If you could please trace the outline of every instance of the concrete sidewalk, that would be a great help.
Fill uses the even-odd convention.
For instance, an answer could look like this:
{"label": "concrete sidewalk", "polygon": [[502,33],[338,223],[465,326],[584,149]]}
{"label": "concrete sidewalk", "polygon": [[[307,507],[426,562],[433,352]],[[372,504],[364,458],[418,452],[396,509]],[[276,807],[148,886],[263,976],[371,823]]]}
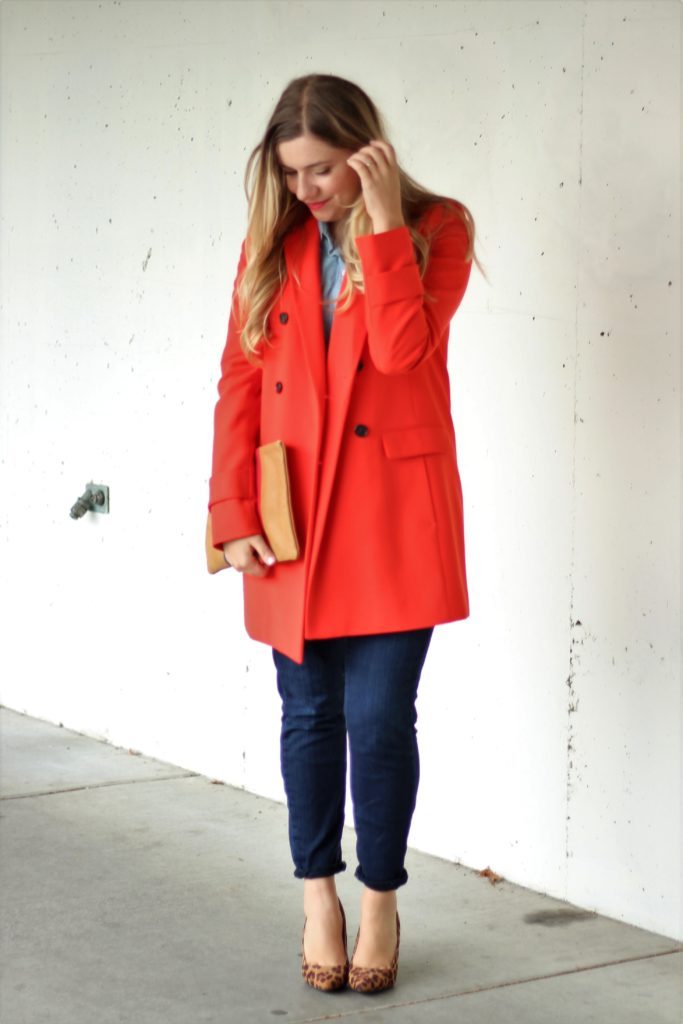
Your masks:
{"label": "concrete sidewalk", "polygon": [[[681,1024],[682,947],[672,940],[579,909],[506,882],[493,886],[474,871],[410,851],[408,865],[411,882],[401,893],[402,945],[397,988],[372,998],[347,991],[329,996],[309,989],[300,978],[301,888],[291,875],[285,807],[169,765],[130,753],[5,709],[0,719],[2,733],[0,850],[2,906],[2,978],[0,1021],[5,1024],[252,1024],[283,1019],[293,1024],[336,1019],[396,1024]],[[340,894],[348,912],[350,941],[356,936],[359,887],[350,870],[340,877]],[[352,866],[354,835],[350,830],[344,842]]]}

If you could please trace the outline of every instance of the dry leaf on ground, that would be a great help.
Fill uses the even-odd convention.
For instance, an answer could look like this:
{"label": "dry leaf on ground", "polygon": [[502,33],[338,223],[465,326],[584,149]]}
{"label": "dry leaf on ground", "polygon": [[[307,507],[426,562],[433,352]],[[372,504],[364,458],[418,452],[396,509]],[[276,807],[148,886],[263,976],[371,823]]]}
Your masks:
{"label": "dry leaf on ground", "polygon": [[478,871],[478,876],[488,878],[491,884],[494,885],[504,880],[503,877],[494,872],[488,865],[485,869]]}

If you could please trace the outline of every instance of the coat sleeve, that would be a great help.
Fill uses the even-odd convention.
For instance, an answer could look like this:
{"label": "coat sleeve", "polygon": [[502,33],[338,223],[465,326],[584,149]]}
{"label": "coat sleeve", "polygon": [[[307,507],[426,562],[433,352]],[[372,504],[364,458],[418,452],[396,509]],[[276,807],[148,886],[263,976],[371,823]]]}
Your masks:
{"label": "coat sleeve", "polygon": [[[363,268],[369,352],[378,371],[388,374],[403,373],[414,369],[431,356],[443,340],[449,324],[465,293],[471,270],[471,262],[465,260],[468,244],[467,230],[457,213],[449,211],[442,221],[432,242],[424,278],[420,277],[409,229],[403,226],[375,235],[358,236],[355,240]],[[430,302],[424,294],[436,299]]]}
{"label": "coat sleeve", "polygon": [[[212,470],[209,486],[209,507],[211,514],[214,547],[220,549],[225,542],[263,532],[257,511],[255,453],[259,440],[261,385],[262,369],[247,360],[240,346],[240,335],[231,303],[227,339],[221,359],[221,375],[218,387],[219,397],[215,407]],[[246,263],[245,246],[243,242],[233,292],[233,299],[240,275]]]}

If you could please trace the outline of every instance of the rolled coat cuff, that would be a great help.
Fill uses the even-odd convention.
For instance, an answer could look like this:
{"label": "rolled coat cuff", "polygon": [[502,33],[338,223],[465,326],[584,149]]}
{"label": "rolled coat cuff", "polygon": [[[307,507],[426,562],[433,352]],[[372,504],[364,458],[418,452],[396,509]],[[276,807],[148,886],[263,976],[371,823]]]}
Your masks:
{"label": "rolled coat cuff", "polygon": [[415,257],[412,239],[407,227],[403,225],[394,229],[374,235],[367,235],[356,237],[355,242],[362,262],[367,302],[372,306],[387,304],[405,299],[423,296],[424,289]]}
{"label": "rolled coat cuff", "polygon": [[257,505],[255,499],[239,499],[235,498],[218,501],[210,505],[213,545],[216,549],[221,550],[224,543],[240,538],[259,534],[263,532],[257,509]]}

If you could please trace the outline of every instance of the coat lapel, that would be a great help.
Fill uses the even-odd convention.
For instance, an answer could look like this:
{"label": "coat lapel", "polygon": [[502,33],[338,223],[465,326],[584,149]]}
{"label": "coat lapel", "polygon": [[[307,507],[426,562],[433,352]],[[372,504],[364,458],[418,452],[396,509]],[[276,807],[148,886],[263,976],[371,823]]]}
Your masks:
{"label": "coat lapel", "polygon": [[326,374],[325,347],[321,300],[320,249],[319,232],[314,217],[309,217],[302,226],[285,237],[284,246],[290,292],[294,306],[298,333],[316,399],[321,427],[322,423],[324,397],[326,389]]}
{"label": "coat lapel", "polygon": [[[348,408],[360,358],[367,336],[364,312],[364,296],[356,291],[347,311],[335,311],[327,354],[325,347],[321,300],[320,247],[320,233],[315,218],[309,217],[299,229],[286,237],[284,242],[285,256],[300,337],[319,412],[319,436],[322,446],[321,452],[322,470],[319,482],[316,511],[313,517],[314,532],[309,549],[310,565],[314,566],[322,540],[346,423]],[[340,295],[347,281],[344,274],[340,289]]]}
{"label": "coat lapel", "polygon": [[[348,409],[360,357],[367,335],[363,311],[364,296],[356,292],[348,310],[343,313],[335,313],[330,338],[328,361],[328,393],[326,427],[323,440],[322,459],[322,469],[319,484],[317,507],[310,547],[310,575],[313,575],[323,541],[330,503],[335,481],[339,456],[344,437],[345,430],[352,430],[353,424],[346,425]],[[344,277],[340,292],[346,283]]]}

